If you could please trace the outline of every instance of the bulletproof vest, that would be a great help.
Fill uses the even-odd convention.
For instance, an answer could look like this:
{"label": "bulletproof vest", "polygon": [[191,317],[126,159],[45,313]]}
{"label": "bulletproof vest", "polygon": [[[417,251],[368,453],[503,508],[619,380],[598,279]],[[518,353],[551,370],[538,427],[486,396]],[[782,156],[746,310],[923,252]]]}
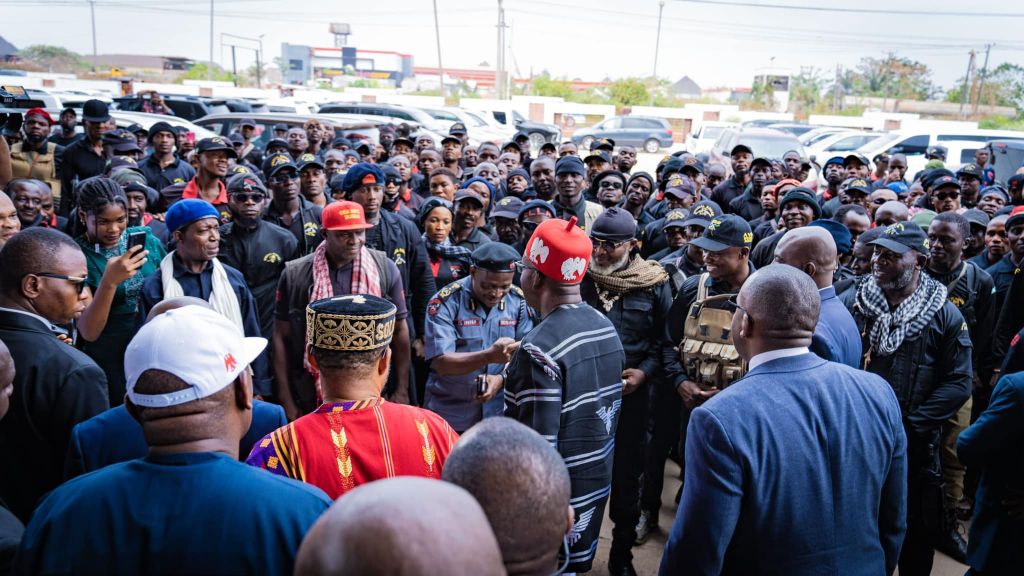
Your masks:
{"label": "bulletproof vest", "polygon": [[710,304],[725,303],[733,294],[723,294],[709,297],[707,285],[708,273],[704,273],[699,278],[697,296],[686,317],[684,328],[684,338],[679,346],[682,362],[688,378],[702,385],[713,386],[722,389],[744,375],[747,370],[747,364],[740,356],[733,343],[731,329],[733,313],[726,309],[707,306]]}

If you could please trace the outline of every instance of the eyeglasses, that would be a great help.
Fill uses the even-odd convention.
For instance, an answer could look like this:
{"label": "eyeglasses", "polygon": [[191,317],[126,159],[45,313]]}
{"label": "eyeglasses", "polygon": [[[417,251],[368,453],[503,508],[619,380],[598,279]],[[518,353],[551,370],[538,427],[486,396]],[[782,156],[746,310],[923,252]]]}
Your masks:
{"label": "eyeglasses", "polygon": [[87,277],[80,277],[51,273],[34,273],[35,276],[51,278],[65,280],[71,282],[76,285],[77,294],[81,295],[85,290]]}
{"label": "eyeglasses", "polygon": [[277,174],[271,178],[271,182],[278,184],[285,184],[293,180],[299,179],[299,174],[295,172],[290,172],[282,174]]}
{"label": "eyeglasses", "polygon": [[521,273],[527,269],[536,269],[533,265],[524,260],[520,261],[513,262],[513,266],[517,272]]}
{"label": "eyeglasses", "polygon": [[960,194],[958,191],[951,191],[949,192],[940,192],[935,194],[935,198],[942,200],[955,199],[959,198]]}
{"label": "eyeglasses", "polygon": [[726,309],[735,314],[736,310],[741,310],[745,314],[749,316],[749,312],[744,308],[738,304],[738,294],[733,294],[725,303]]}
{"label": "eyeglasses", "polygon": [[591,238],[594,250],[602,249],[610,252],[631,241],[627,240],[616,242],[595,238]]}
{"label": "eyeglasses", "polygon": [[605,180],[600,182],[599,186],[600,188],[619,189],[624,188],[621,182]]}
{"label": "eyeglasses", "polygon": [[400,178],[386,178],[385,181],[386,184],[391,185],[400,186],[403,182],[404,181]]}
{"label": "eyeglasses", "polygon": [[255,193],[234,193],[230,196],[232,200],[239,203],[245,203],[251,200],[253,202],[258,204],[262,202],[266,199],[266,195],[262,193],[257,192]]}

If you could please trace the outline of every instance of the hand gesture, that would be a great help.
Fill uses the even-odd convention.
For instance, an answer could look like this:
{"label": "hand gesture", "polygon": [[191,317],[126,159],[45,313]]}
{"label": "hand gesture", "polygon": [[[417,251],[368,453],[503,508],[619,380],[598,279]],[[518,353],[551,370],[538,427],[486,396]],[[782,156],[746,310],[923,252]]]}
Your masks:
{"label": "hand gesture", "polygon": [[519,343],[512,338],[502,337],[495,341],[489,348],[489,354],[490,364],[504,364],[508,362],[515,351],[518,347]]}
{"label": "hand gesture", "polygon": [[149,252],[140,248],[111,259],[107,261],[106,268],[100,282],[105,283],[112,288],[115,288],[123,282],[133,277],[146,262]]}
{"label": "hand gesture", "polygon": [[621,376],[623,385],[622,395],[625,396],[630,394],[636,391],[638,387],[642,385],[646,380],[646,374],[641,370],[634,368],[628,368],[623,371]]}

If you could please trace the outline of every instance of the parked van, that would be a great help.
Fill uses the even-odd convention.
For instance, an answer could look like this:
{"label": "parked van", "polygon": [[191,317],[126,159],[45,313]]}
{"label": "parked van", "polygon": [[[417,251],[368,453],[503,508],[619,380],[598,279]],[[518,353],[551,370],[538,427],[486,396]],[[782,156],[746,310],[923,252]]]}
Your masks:
{"label": "parked van", "polygon": [[[948,164],[955,166],[959,164],[964,143],[975,142],[978,148],[983,147],[985,143],[991,140],[1013,140],[1024,141],[1024,132],[1001,130],[977,130],[942,131],[904,130],[891,132],[885,137],[869,143],[857,150],[870,160],[879,153],[886,152],[891,155],[901,153],[907,156],[908,174],[912,175],[923,169],[927,161],[925,157],[926,150],[932,146],[945,146],[950,149],[947,159]],[[956,148],[956,157],[952,148]]]}

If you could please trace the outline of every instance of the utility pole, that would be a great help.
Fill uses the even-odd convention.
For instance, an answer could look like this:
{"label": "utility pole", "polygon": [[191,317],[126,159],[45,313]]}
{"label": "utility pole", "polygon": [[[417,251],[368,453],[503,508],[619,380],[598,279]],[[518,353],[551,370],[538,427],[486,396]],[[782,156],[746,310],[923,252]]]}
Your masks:
{"label": "utility pole", "polygon": [[95,72],[98,61],[96,32],[95,11],[95,0],[89,0],[91,16],[92,38],[92,48],[93,54],[92,71]]}
{"label": "utility pole", "polygon": [[503,0],[498,0],[498,45],[496,75],[496,87],[498,99],[506,99],[505,41],[505,30],[506,26],[504,17]]}
{"label": "utility pole", "polygon": [[237,87],[238,84],[237,77],[236,48],[232,43],[231,47],[232,67],[232,71],[233,85]]}
{"label": "utility pole", "polygon": [[982,70],[979,81],[979,86],[973,109],[973,114],[978,115],[979,105],[983,95],[983,90],[987,72],[987,67],[990,51],[993,45],[991,43],[986,45],[985,54]]}
{"label": "utility pole", "polygon": [[261,34],[258,38],[259,42],[259,48],[256,54],[257,70],[257,87],[262,89],[262,63],[263,47],[262,40],[265,34]]}
{"label": "utility pole", "polygon": [[445,98],[445,91],[444,78],[445,74],[442,59],[441,42],[440,38],[438,14],[437,7],[437,0],[433,0],[433,9],[435,25],[435,30],[437,49],[439,74],[440,78],[440,89],[442,98]]}
{"label": "utility pole", "polygon": [[959,117],[962,119],[964,116],[967,96],[968,94],[968,83],[974,66],[975,56],[975,51],[971,50],[969,54],[969,60],[966,74],[964,80],[960,101]]}
{"label": "utility pole", "polygon": [[650,106],[653,107],[655,99],[655,93],[657,86],[657,67],[660,45],[660,37],[663,9],[665,4],[665,0],[659,0],[659,11],[654,60],[652,74],[652,86],[650,96]]}
{"label": "utility pole", "polygon": [[209,52],[208,77],[208,81],[213,81],[214,55],[214,0],[210,0],[210,29]]}
{"label": "utility pole", "polygon": [[840,106],[841,78],[841,66],[837,63],[836,65],[834,87],[833,94],[833,112],[837,112]]}

